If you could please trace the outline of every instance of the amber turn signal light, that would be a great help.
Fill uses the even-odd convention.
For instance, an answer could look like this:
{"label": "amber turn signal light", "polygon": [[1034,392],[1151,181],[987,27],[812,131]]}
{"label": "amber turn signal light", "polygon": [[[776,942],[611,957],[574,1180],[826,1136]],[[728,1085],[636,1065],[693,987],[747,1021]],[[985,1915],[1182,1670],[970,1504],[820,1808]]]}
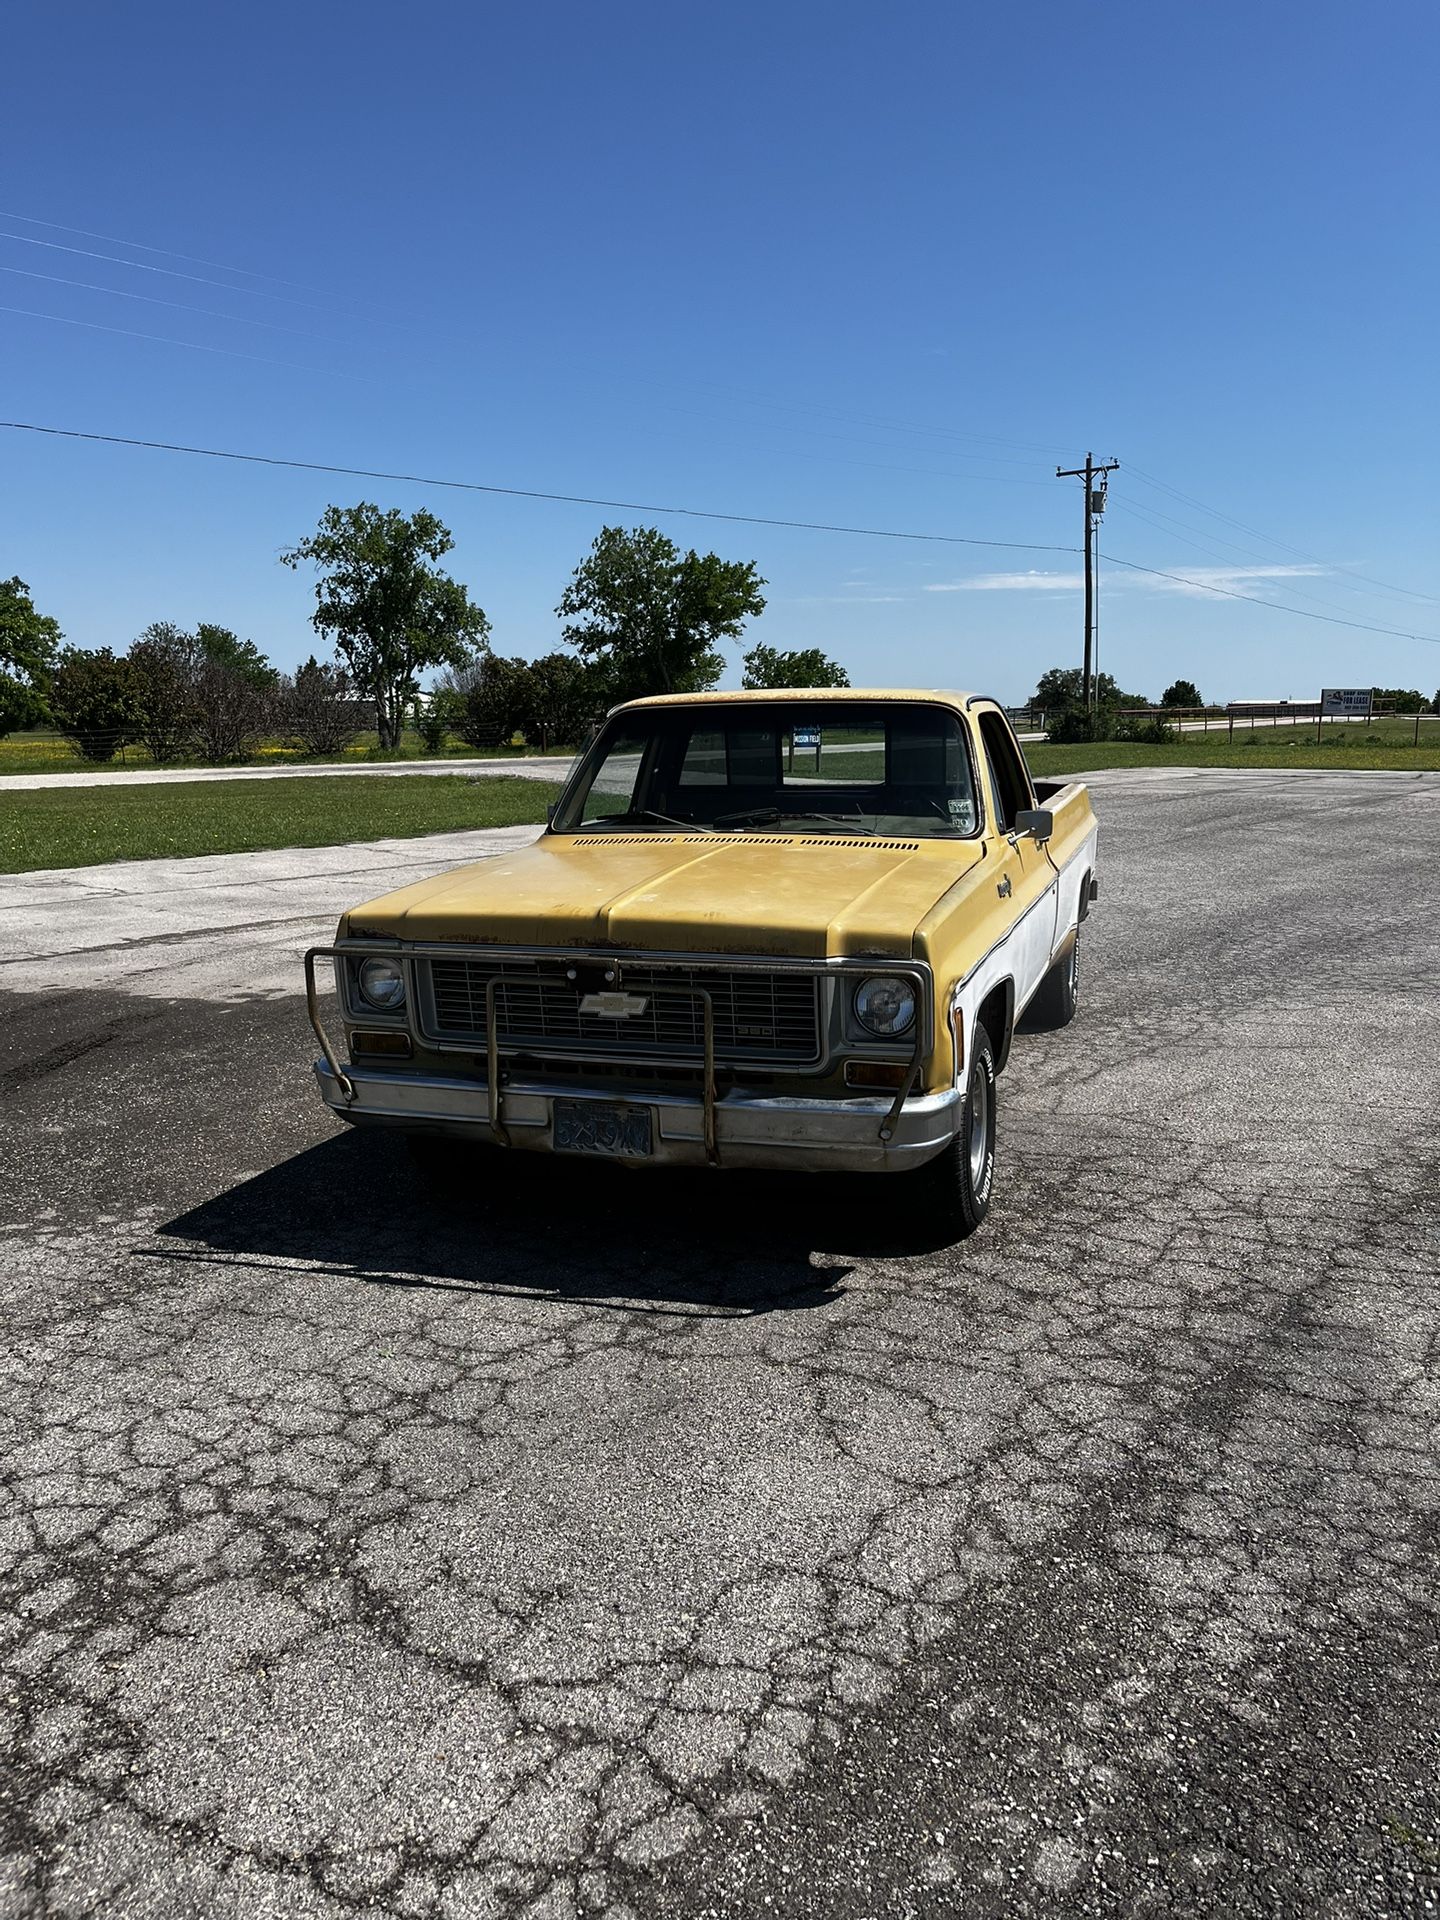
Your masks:
{"label": "amber turn signal light", "polygon": [[909,1064],[876,1062],[861,1060],[849,1060],[845,1068],[845,1082],[847,1086],[890,1090],[897,1089],[902,1086],[909,1072]]}
{"label": "amber turn signal light", "polygon": [[350,1048],[352,1059],[363,1055],[374,1056],[394,1056],[409,1057],[412,1052],[411,1037],[403,1032],[358,1030],[351,1033]]}

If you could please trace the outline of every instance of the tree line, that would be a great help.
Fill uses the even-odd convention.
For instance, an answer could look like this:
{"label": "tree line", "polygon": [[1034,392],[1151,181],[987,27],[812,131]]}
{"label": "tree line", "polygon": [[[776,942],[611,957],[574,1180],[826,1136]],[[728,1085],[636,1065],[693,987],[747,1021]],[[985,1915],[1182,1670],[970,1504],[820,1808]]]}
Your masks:
{"label": "tree line", "polygon": [[[0,734],[50,722],[69,738],[83,757],[100,762],[136,741],[160,764],[195,755],[215,762],[245,758],[266,738],[280,733],[314,756],[339,752],[367,725],[375,725],[382,750],[396,750],[409,721],[432,751],[451,733],[478,747],[518,734],[542,744],[575,744],[609,705],[642,694],[706,690],[717,684],[726,665],[722,649],[765,609],[764,582],[754,564],[681,549],[658,529],[604,527],[566,585],[556,609],[564,647],[533,661],[500,655],[492,648],[490,619],[440,563],[455,544],[447,527],[426,509],[409,515],[364,502],[327,508],[314,532],[280,555],[283,565],[316,569],[313,627],[334,653],[327,663],[312,657],[292,675],[279,672],[252,642],[219,625],[153,622],[124,653],[64,645],[57,622],[35,610],[27,585],[17,577],[0,587]],[[745,686],[849,685],[844,669],[817,648],[786,652],[758,643],[744,655]]]}
{"label": "tree line", "polygon": [[[455,544],[447,527],[427,509],[409,515],[365,502],[327,508],[315,531],[279,556],[284,565],[315,568],[314,630],[333,649],[330,661],[310,657],[294,674],[279,673],[256,646],[221,625],[153,622],[123,654],[65,645],[56,620],[37,611],[23,580],[0,582],[0,734],[49,722],[66,734],[85,758],[105,761],[127,742],[141,742],[160,764],[192,755],[219,762],[244,758],[277,733],[314,756],[335,754],[373,725],[383,750],[395,750],[411,721],[432,752],[451,734],[482,749],[517,734],[543,745],[575,745],[610,705],[639,695],[712,689],[726,668],[724,649],[765,609],[764,581],[754,563],[681,549],[657,528],[604,527],[566,584],[556,608],[563,646],[532,661],[495,652],[487,614],[440,564]],[[1094,738],[1115,727],[1118,710],[1151,705],[1101,673],[1096,712],[1085,712],[1079,669],[1055,667],[1040,677],[1032,702],[1054,716],[1055,737]],[[743,685],[755,688],[848,686],[845,670],[818,648],[786,651],[758,642],[743,655]],[[1375,690],[1402,713],[1440,708],[1414,689]],[[1177,678],[1162,696],[1167,709],[1203,705],[1196,683]]]}

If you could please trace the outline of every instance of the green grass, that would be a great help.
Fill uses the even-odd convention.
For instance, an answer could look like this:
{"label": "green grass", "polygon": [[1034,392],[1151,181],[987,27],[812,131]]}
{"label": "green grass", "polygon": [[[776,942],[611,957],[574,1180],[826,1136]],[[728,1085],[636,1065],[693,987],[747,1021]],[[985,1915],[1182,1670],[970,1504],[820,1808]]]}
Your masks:
{"label": "green grass", "polygon": [[333,845],[362,840],[541,822],[559,787],[514,776],[485,777],[427,775],[374,778],[338,777],[10,791],[0,794],[0,873],[81,866],[117,860],[181,857],[292,847]]}
{"label": "green grass", "polygon": [[1063,746],[1027,742],[1024,751],[1032,773],[1043,777],[1110,767],[1184,767],[1369,769],[1413,771],[1440,771],[1440,720],[1421,718],[1419,745],[1415,745],[1414,716],[1374,721],[1370,726],[1325,724],[1318,741],[1316,726],[1236,727],[1233,740],[1225,730],[1185,734],[1170,745],[1152,746],[1126,742],[1085,743]]}
{"label": "green grass", "polygon": [[[398,752],[385,752],[363,738],[335,755],[313,756],[276,742],[264,744],[256,754],[232,764],[241,767],[322,764],[343,762],[388,763],[416,759],[430,760],[456,758],[503,759],[539,756],[540,747],[514,748],[509,745],[478,749],[450,735],[438,754],[425,753],[417,733],[406,730]],[[49,731],[0,737],[0,775],[88,771],[121,773],[154,766],[153,758],[141,744],[131,744],[109,761],[95,763],[84,760],[63,736]],[[184,758],[166,764],[179,767],[211,764],[191,758]],[[547,750],[549,755],[568,755],[575,749],[557,744]]]}

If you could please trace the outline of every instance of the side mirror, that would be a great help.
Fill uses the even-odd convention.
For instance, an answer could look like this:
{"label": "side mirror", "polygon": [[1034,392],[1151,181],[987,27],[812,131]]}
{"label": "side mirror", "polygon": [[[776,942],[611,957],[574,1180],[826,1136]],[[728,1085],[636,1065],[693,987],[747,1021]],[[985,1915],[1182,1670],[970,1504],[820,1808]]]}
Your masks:
{"label": "side mirror", "polygon": [[1020,810],[1016,815],[1013,829],[1016,835],[1031,834],[1038,843],[1043,844],[1053,837],[1053,812],[1045,809]]}
{"label": "side mirror", "polygon": [[546,819],[547,827],[552,825],[556,814],[558,810],[558,802],[552,802],[547,804],[546,811]]}

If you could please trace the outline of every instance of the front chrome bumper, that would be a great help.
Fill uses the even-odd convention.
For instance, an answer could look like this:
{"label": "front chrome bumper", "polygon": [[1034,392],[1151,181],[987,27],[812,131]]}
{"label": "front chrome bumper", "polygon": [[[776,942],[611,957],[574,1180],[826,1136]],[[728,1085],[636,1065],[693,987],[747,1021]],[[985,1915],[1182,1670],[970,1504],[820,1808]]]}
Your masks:
{"label": "front chrome bumper", "polygon": [[[727,1093],[713,1103],[714,1151],[706,1153],[707,1102],[700,1096],[668,1092],[627,1097],[618,1104],[651,1109],[653,1151],[648,1157],[624,1161],[629,1166],[704,1166],[710,1158],[730,1168],[887,1172],[918,1166],[947,1147],[958,1127],[963,1094],[959,1089],[905,1099],[887,1141],[879,1136],[892,1104],[884,1097],[825,1100]],[[344,1071],[349,1097],[328,1061],[314,1062],[321,1096],[337,1115],[352,1124],[446,1133],[529,1151],[554,1152],[553,1102],[591,1099],[617,1105],[615,1088],[510,1080],[503,1086],[503,1124],[495,1129],[487,1088],[473,1080],[349,1065]]]}

